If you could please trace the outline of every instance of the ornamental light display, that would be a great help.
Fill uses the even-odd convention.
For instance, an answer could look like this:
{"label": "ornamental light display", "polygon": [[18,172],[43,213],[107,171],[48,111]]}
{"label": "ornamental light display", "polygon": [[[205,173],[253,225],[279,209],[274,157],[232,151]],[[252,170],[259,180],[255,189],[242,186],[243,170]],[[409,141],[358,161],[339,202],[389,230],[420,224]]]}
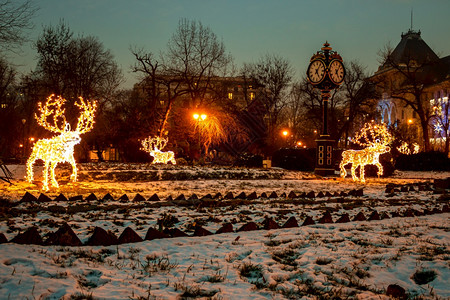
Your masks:
{"label": "ornamental light display", "polygon": [[[352,179],[355,181],[365,182],[365,173],[364,169],[366,165],[376,165],[378,169],[377,175],[379,176],[383,175],[383,168],[379,160],[379,155],[390,152],[390,148],[388,145],[392,140],[392,136],[389,132],[385,124],[376,124],[373,122],[365,124],[358,134],[355,136],[354,141],[358,144],[366,148],[359,150],[347,150],[342,153],[342,160],[340,164],[340,169],[341,177],[345,178],[347,174],[345,167],[348,164],[352,164],[351,171]],[[360,166],[360,177],[356,177],[356,169]]]}
{"label": "ornamental light display", "polygon": [[94,125],[94,115],[96,108],[96,101],[87,101],[79,97],[75,104],[81,111],[76,128],[73,132],[70,125],[66,120],[63,106],[66,100],[60,96],[56,96],[52,94],[47,99],[46,104],[38,103],[38,108],[40,115],[34,114],[39,125],[52,132],[60,134],[52,138],[38,140],[34,145],[30,156],[27,162],[27,178],[28,182],[33,182],[33,165],[36,160],[42,160],[44,163],[43,178],[44,176],[43,189],[47,191],[49,190],[48,182],[49,170],[51,179],[52,186],[58,188],[59,186],[55,178],[55,169],[58,163],[67,162],[71,164],[72,168],[72,173],[70,177],[74,183],[77,179],[77,169],[75,160],[73,155],[74,151],[74,146],[81,141],[80,135],[91,131]]}
{"label": "ornamental light display", "polygon": [[[419,144],[415,143],[412,143],[410,146],[407,142],[403,142],[397,149],[401,154],[409,155],[411,154],[415,154],[419,153],[420,149],[420,148]],[[411,149],[412,147],[412,151]]]}
{"label": "ornamental light display", "polygon": [[167,139],[159,137],[155,137],[151,138],[149,137],[141,141],[142,146],[141,150],[148,152],[154,159],[152,163],[153,164],[159,163],[166,164],[170,162],[174,165],[176,165],[176,161],[174,156],[174,152],[170,151],[165,152],[161,151],[166,145],[168,141]]}

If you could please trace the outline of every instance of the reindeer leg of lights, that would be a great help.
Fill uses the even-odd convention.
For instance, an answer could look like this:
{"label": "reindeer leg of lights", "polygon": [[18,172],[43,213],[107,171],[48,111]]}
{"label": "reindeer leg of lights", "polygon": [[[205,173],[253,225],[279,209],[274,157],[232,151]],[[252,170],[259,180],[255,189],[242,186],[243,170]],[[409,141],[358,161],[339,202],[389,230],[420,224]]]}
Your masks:
{"label": "reindeer leg of lights", "polygon": [[[57,181],[56,182],[55,173],[55,169],[57,165],[57,163],[55,162],[51,162],[50,165],[50,171],[51,171],[50,173],[52,181],[52,185],[57,188],[59,188],[59,185]],[[48,190],[48,187],[47,188]]]}

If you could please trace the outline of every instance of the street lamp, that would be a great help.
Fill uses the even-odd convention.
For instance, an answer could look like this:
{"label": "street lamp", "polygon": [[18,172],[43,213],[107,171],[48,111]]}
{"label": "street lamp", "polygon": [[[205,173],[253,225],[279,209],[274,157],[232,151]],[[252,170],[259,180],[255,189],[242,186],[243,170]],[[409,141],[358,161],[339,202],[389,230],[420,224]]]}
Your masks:
{"label": "street lamp", "polygon": [[202,134],[200,126],[201,122],[205,121],[207,118],[208,117],[207,114],[203,113],[194,113],[193,115],[193,119],[196,121],[194,129],[194,132],[196,128],[198,132],[198,140],[200,151],[200,156],[201,154],[201,134]]}
{"label": "street lamp", "polygon": [[286,148],[288,146],[287,137],[288,139],[289,131],[287,130],[283,130],[281,133],[283,137],[285,139],[284,143]]}
{"label": "street lamp", "polygon": [[22,143],[20,147],[22,148],[22,159],[25,160],[25,127],[26,119],[24,118],[21,120],[23,125],[22,128]]}

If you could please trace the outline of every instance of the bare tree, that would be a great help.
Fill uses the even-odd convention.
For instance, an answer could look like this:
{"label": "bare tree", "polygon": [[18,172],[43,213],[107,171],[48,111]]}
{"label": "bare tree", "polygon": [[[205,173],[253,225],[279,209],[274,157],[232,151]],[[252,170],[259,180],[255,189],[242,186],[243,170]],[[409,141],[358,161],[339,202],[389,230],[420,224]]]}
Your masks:
{"label": "bare tree", "polygon": [[245,78],[248,78],[258,86],[262,87],[261,92],[258,97],[265,109],[267,118],[269,134],[270,144],[274,142],[276,129],[279,124],[279,116],[283,109],[286,105],[289,91],[288,89],[292,79],[293,71],[292,67],[288,61],[280,56],[268,54],[261,58],[255,63],[247,63],[243,65],[242,73]]}
{"label": "bare tree", "polygon": [[26,41],[26,39],[24,31],[32,28],[31,18],[37,10],[33,5],[31,0],[26,0],[22,3],[9,0],[0,0],[0,50],[7,51],[15,50],[19,46]]}
{"label": "bare tree", "polygon": [[[72,102],[80,96],[84,98],[98,101],[97,119],[102,122],[107,122],[102,116],[104,110],[118,91],[119,87],[123,80],[121,71],[118,67],[111,52],[105,48],[98,38],[90,36],[82,36],[74,37],[73,32],[62,20],[58,25],[45,27],[42,34],[35,43],[38,54],[38,62],[34,77],[39,78],[40,88],[45,97],[51,94],[61,95]],[[105,139],[99,137],[103,134],[99,129],[108,125],[99,126],[98,121],[97,127],[87,137],[92,137],[91,140],[100,154],[107,144],[101,142]],[[99,155],[99,160],[103,159]]]}
{"label": "bare tree", "polygon": [[[168,133],[167,126],[175,131],[170,134],[174,137],[181,132],[185,140],[188,135],[193,141],[192,128],[186,127],[192,120],[191,114],[187,118],[188,110],[199,108],[209,111],[209,120],[216,120],[214,130],[202,126],[202,132],[210,136],[203,138],[206,148],[226,139],[223,134],[228,134],[228,122],[223,117],[222,110],[226,109],[222,105],[217,105],[223,98],[223,89],[218,78],[230,75],[232,68],[232,56],[227,53],[224,45],[210,28],[205,26],[201,22],[182,19],[179,23],[177,29],[168,42],[166,51],[156,56],[151,52],[147,52],[141,49],[130,49],[136,60],[132,67],[133,71],[139,74],[146,97],[146,102],[149,112],[154,118],[154,124],[147,129],[160,137]],[[190,151],[187,146],[184,151]],[[177,122],[170,122],[175,118]]]}
{"label": "bare tree", "polygon": [[[15,154],[14,150],[18,149],[19,143],[23,143],[20,139],[20,131],[18,131],[20,121],[20,118],[17,113],[18,102],[16,84],[16,72],[14,68],[8,64],[6,60],[0,57],[0,137],[0,157],[11,157]],[[24,145],[22,145],[22,151]]]}
{"label": "bare tree", "polygon": [[[132,71],[140,74],[142,85],[145,91],[146,97],[144,101],[146,102],[146,111],[153,117],[155,124],[151,126],[150,131],[156,130],[156,135],[160,137],[164,135],[171,110],[176,99],[181,96],[188,93],[187,89],[182,83],[184,82],[181,77],[178,77],[170,75],[160,61],[164,59],[157,60],[152,52],[146,52],[142,49],[130,49],[136,61],[132,67]],[[158,129],[151,129],[155,127]]]}
{"label": "bare tree", "polygon": [[218,39],[216,35],[210,28],[205,26],[200,21],[190,21],[186,19],[182,19],[179,23],[178,28],[169,41],[167,47],[167,52],[163,63],[166,74],[173,77],[182,79],[183,84],[186,91],[190,97],[186,99],[188,102],[187,107],[203,106],[206,99],[214,100],[214,96],[216,91],[213,85],[212,79],[218,76],[224,77],[229,73],[232,67],[232,59],[231,55],[227,53],[223,42]]}
{"label": "bare tree", "polygon": [[429,128],[429,124],[430,120],[433,116],[433,112],[431,108],[423,98],[427,88],[433,81],[433,77],[432,72],[438,61],[437,55],[427,55],[419,58],[413,51],[405,51],[401,59],[393,55],[394,51],[390,46],[386,46],[385,49],[380,51],[379,55],[383,70],[379,74],[375,74],[372,78],[382,90],[388,92],[393,99],[398,99],[406,106],[410,107],[417,115],[420,121],[422,132],[425,151],[430,151]]}
{"label": "bare tree", "polygon": [[349,135],[354,129],[359,130],[359,128],[352,128],[352,127],[358,119],[365,121],[364,119],[370,118],[371,119],[375,117],[373,112],[375,112],[373,99],[378,97],[374,83],[368,80],[369,76],[365,71],[365,68],[359,63],[355,61],[346,62],[346,75],[344,79],[344,83],[338,92],[341,93],[343,111],[336,134],[336,139],[338,140],[343,136],[345,136],[345,147],[347,144]]}
{"label": "bare tree", "polygon": [[48,93],[55,93],[63,96],[67,98],[80,96],[88,98],[95,98],[98,100],[102,100],[116,90],[117,90],[123,79],[121,72],[114,60],[114,58],[110,51],[105,49],[103,45],[97,38],[90,36],[85,37],[81,36],[74,38],[70,29],[62,20],[57,27],[49,26],[45,28],[43,33],[38,39],[35,45],[38,53],[38,64],[36,73],[41,79]]}

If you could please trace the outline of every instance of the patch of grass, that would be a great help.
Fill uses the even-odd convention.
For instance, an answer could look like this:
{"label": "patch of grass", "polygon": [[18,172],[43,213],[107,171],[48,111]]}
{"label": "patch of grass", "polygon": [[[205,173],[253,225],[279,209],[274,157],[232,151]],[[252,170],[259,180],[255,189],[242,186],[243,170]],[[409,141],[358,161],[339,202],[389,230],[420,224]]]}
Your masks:
{"label": "patch of grass", "polygon": [[239,273],[242,277],[251,278],[259,278],[263,277],[263,266],[259,264],[254,264],[250,262],[245,262],[239,266]]}
{"label": "patch of grass", "polygon": [[421,285],[426,284],[436,279],[437,275],[436,271],[435,270],[423,269],[419,269],[413,274],[411,278],[413,279],[416,284]]}
{"label": "patch of grass", "polygon": [[157,272],[169,272],[173,269],[179,266],[177,262],[171,262],[168,256],[166,255],[159,256],[155,254],[152,255],[147,255],[145,258],[145,262],[141,264],[143,269],[145,273],[149,274],[150,276]]}
{"label": "patch of grass", "polygon": [[77,292],[74,294],[70,295],[70,300],[93,300],[97,299],[92,295],[92,292],[88,293],[81,292]]}
{"label": "patch of grass", "polygon": [[214,275],[210,275],[206,276],[205,281],[212,283],[224,282],[226,277],[227,276],[221,275],[221,270],[218,270]]}
{"label": "patch of grass", "polygon": [[316,264],[321,265],[325,265],[330,264],[333,260],[331,258],[325,257],[320,257],[316,259]]}
{"label": "patch of grass", "polygon": [[286,265],[292,266],[296,266],[299,264],[295,261],[300,255],[299,253],[290,248],[288,248],[283,250],[274,252],[272,254],[272,259],[279,263]]}
{"label": "patch of grass", "polygon": [[201,289],[199,285],[195,284],[189,285],[183,282],[179,282],[174,284],[174,287],[175,291],[181,290],[182,292],[179,297],[179,298],[183,299],[200,298],[209,298],[214,296],[220,291],[216,290],[209,290]]}
{"label": "patch of grass", "polygon": [[359,268],[358,267],[355,271],[355,275],[361,279],[368,278],[371,276],[370,273],[366,270]]}

